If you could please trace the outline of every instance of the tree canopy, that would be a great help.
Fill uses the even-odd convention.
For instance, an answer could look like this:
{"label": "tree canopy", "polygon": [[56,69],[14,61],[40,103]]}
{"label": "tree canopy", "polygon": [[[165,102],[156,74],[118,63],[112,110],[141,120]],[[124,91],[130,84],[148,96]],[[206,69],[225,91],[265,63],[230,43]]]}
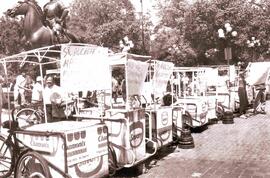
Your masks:
{"label": "tree canopy", "polygon": [[[74,30],[74,32],[81,36],[85,42],[89,43],[103,46],[108,47],[115,51],[119,51],[119,41],[126,36],[133,41],[134,45],[134,49],[132,49],[134,53],[144,52],[142,44],[141,27],[141,23],[140,18],[136,17],[141,14],[136,14],[135,10],[133,6],[129,0],[85,0],[83,1],[79,0],[75,0],[72,6],[71,13],[71,19],[70,23]],[[147,17],[145,20],[147,21]]]}

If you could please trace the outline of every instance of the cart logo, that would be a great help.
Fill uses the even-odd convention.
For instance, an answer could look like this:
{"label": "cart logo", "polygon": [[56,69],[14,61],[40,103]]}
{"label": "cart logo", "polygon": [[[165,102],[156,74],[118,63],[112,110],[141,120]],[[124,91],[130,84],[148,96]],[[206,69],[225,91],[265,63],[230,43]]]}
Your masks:
{"label": "cart logo", "polygon": [[85,139],[86,137],[86,132],[85,130],[83,131],[79,131],[67,134],[67,142],[68,140],[67,147],[67,156],[70,157],[71,157],[87,153],[87,148]]}
{"label": "cart logo", "polygon": [[141,122],[135,122],[130,125],[130,144],[132,148],[136,148],[140,146],[144,138],[144,134],[143,123]]}
{"label": "cart logo", "polygon": [[72,142],[73,140],[77,140],[76,141],[81,139],[85,139],[86,137],[86,131],[84,130],[85,131],[80,131],[72,133],[68,133],[67,136],[67,138],[68,142]]}
{"label": "cart logo", "polygon": [[162,142],[163,142],[169,139],[171,135],[172,127],[173,126],[167,126],[165,127],[164,127],[160,129],[158,129],[158,134]]}
{"label": "cart logo", "polygon": [[101,157],[92,158],[86,161],[84,161],[75,165],[75,171],[78,177],[96,177],[98,173],[99,173],[102,168],[103,162],[103,156],[99,156]]}
{"label": "cart logo", "polygon": [[167,125],[169,120],[168,117],[168,112],[164,111],[163,113],[162,111],[161,117],[161,121],[163,125]]}
{"label": "cart logo", "polygon": [[98,148],[102,148],[107,147],[107,140],[108,130],[107,126],[102,126],[104,127],[99,127],[97,128],[98,140]]}
{"label": "cart logo", "polygon": [[42,151],[44,149],[48,151],[49,150],[51,150],[51,146],[53,145],[50,144],[50,140],[48,138],[50,137],[45,138],[47,137],[41,136],[30,136],[30,147],[34,148],[40,151]]}
{"label": "cart logo", "polygon": [[203,113],[201,113],[200,116],[200,120],[202,124],[205,124],[206,122],[206,118],[207,112]]}

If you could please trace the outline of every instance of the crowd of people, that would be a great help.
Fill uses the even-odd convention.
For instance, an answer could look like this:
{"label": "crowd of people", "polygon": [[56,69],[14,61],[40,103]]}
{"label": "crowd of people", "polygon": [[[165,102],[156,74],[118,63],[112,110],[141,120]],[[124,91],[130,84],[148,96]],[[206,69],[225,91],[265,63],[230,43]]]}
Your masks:
{"label": "crowd of people", "polygon": [[[14,103],[14,108],[26,107],[27,106],[33,107],[40,106],[45,104],[46,108],[47,122],[52,122],[61,119],[65,117],[63,109],[59,109],[61,104],[62,100],[61,94],[63,93],[58,85],[55,84],[55,79],[51,76],[47,76],[43,79],[41,76],[37,76],[34,82],[31,76],[26,73],[25,71],[21,71],[9,88],[10,91],[13,91]],[[2,107],[7,101],[7,97],[5,96],[1,85],[4,81],[3,77],[0,76],[0,120],[1,116]]]}

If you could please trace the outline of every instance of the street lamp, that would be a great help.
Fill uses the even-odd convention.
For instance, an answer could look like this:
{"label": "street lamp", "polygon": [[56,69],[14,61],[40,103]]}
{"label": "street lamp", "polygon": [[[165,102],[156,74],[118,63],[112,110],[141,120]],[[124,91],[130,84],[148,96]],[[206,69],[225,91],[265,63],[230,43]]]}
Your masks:
{"label": "street lamp", "polygon": [[119,45],[122,50],[122,52],[128,52],[130,49],[134,47],[134,45],[132,41],[130,40],[129,39],[126,35],[122,40],[119,41]]}
{"label": "street lamp", "polygon": [[231,44],[231,39],[237,36],[237,31],[233,30],[233,29],[230,24],[231,23],[225,23],[224,28],[222,28],[218,29],[218,35],[220,39],[224,40],[225,48],[224,47],[225,60],[227,61],[228,65],[230,65],[230,61],[232,58],[232,52],[230,42]]}
{"label": "street lamp", "polygon": [[249,40],[247,40],[247,44],[249,48],[252,48],[252,57],[251,61],[253,61],[255,57],[255,49],[256,47],[260,47],[261,45],[260,40],[255,38],[256,37],[251,37],[251,39]]}

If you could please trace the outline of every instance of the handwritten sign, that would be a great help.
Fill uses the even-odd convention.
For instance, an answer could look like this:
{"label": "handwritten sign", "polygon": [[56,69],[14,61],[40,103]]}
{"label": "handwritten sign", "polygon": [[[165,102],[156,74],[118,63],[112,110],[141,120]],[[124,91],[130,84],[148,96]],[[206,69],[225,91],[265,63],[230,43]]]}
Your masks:
{"label": "handwritten sign", "polygon": [[171,75],[173,71],[174,64],[170,62],[158,61],[156,61],[155,69],[153,79],[153,84],[154,94],[157,96],[162,96],[165,91],[166,93],[166,88]]}
{"label": "handwritten sign", "polygon": [[127,82],[128,88],[127,88],[129,96],[130,95],[141,95],[142,93],[144,80],[145,80],[148,68],[148,63],[132,60],[131,59],[127,61]]}
{"label": "handwritten sign", "polygon": [[111,88],[110,82],[103,82],[111,80],[110,75],[110,71],[108,59],[108,49],[106,48],[95,46],[73,46],[67,45],[62,47],[61,52],[61,84],[66,92],[91,91],[96,90],[110,90]]}

